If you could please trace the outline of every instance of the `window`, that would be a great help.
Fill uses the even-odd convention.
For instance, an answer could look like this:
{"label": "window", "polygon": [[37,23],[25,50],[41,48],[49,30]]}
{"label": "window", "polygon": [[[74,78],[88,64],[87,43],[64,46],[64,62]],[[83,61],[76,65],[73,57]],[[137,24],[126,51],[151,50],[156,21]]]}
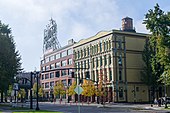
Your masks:
{"label": "window", "polygon": [[78,71],[80,67],[80,63],[78,61]]}
{"label": "window", "polygon": [[108,43],[109,49],[110,51],[111,47],[111,41],[109,39],[109,45]]}
{"label": "window", "polygon": [[56,77],[60,77],[60,71],[56,71],[55,73],[56,75],[55,74]]}
{"label": "window", "polygon": [[44,64],[45,63],[44,60],[41,60],[41,64]]}
{"label": "window", "polygon": [[63,51],[65,52],[61,52],[61,57],[63,57],[67,56],[67,51]]}
{"label": "window", "polygon": [[99,73],[97,69],[96,71],[97,81],[99,81]]}
{"label": "window", "polygon": [[88,58],[88,68],[90,68],[90,63]]}
{"label": "window", "polygon": [[108,50],[108,45],[109,47],[108,42],[108,41],[106,41],[106,50]]}
{"label": "window", "polygon": [[66,74],[66,70],[62,70],[61,73],[62,71],[61,76],[65,76]]}
{"label": "window", "polygon": [[83,68],[83,61],[81,61],[81,68]]}
{"label": "window", "polygon": [[78,60],[80,57],[80,52],[78,50]]}
{"label": "window", "polygon": [[78,53],[74,52],[75,59],[77,59],[77,54]]}
{"label": "window", "polygon": [[102,52],[102,42],[100,42],[100,52]]}
{"label": "window", "polygon": [[42,67],[42,71],[45,71],[45,67]]}
{"label": "window", "polygon": [[83,51],[81,49],[81,58],[83,58]]}
{"label": "window", "polygon": [[54,59],[54,55],[48,58],[50,58],[50,61],[53,61]]}
{"label": "window", "polygon": [[55,57],[57,59],[61,58],[60,57],[60,54],[56,54]]}
{"label": "window", "polygon": [[56,65],[56,68],[60,67],[60,62],[58,62],[54,65]]}
{"label": "window", "polygon": [[112,70],[110,68],[109,73],[110,81],[114,80],[112,78]]}
{"label": "window", "polygon": [[107,47],[106,46],[106,42],[104,42],[104,51],[106,51]]}
{"label": "window", "polygon": [[109,58],[108,62],[109,61],[108,63],[110,66],[111,62],[111,56],[109,54]]}
{"label": "window", "polygon": [[48,56],[45,60],[46,63],[49,62],[49,58]]}
{"label": "window", "polygon": [[123,69],[119,68],[119,80],[122,81],[122,70]]}
{"label": "window", "polygon": [[87,49],[88,55],[89,57],[90,53],[89,47]]}
{"label": "window", "polygon": [[46,83],[45,84],[45,88],[49,88],[49,82],[48,82]]}
{"label": "window", "polygon": [[118,57],[118,62],[119,66],[122,66],[122,56],[120,54]]}
{"label": "window", "polygon": [[55,64],[51,64],[50,67],[50,69],[54,69],[55,68]]}
{"label": "window", "polygon": [[44,83],[42,83],[42,88],[44,88]]}
{"label": "window", "polygon": [[60,66],[66,66],[67,65],[67,61],[65,59],[63,62],[62,60],[62,65]]}
{"label": "window", "polygon": [[44,80],[44,75],[42,75],[41,79]]}
{"label": "window", "polygon": [[120,38],[118,41],[118,48],[121,49],[122,49],[122,42]]}
{"label": "window", "polygon": [[100,56],[100,66],[102,66],[102,56]]}
{"label": "window", "polygon": [[72,59],[68,59],[68,65],[71,65],[72,63]]}
{"label": "window", "polygon": [[66,86],[67,86],[66,80],[62,80],[63,85]]}
{"label": "window", "polygon": [[73,53],[73,49],[68,49],[70,50],[67,50],[68,55],[74,54]]}
{"label": "window", "polygon": [[46,71],[50,69],[50,66],[45,66],[45,69]]}
{"label": "window", "polygon": [[96,57],[96,67],[98,67],[98,57]]}
{"label": "window", "polygon": [[106,67],[107,63],[107,59],[105,54],[104,59],[104,64]]}
{"label": "window", "polygon": [[123,87],[119,87],[119,98],[123,98]]}
{"label": "window", "polygon": [[68,75],[71,75],[73,71],[74,70],[70,69],[68,71]]}
{"label": "window", "polygon": [[92,66],[94,69],[95,66],[94,57],[92,60]]}
{"label": "window", "polygon": [[50,78],[54,78],[54,72],[53,72],[51,73],[50,74]]}
{"label": "window", "polygon": [[84,62],[84,68],[86,68],[86,59]]}
{"label": "window", "polygon": [[45,79],[49,79],[49,74],[45,74]]}
{"label": "window", "polygon": [[86,57],[86,49],[84,49],[84,57]]}
{"label": "window", "polygon": [[54,81],[52,81],[51,83],[50,81],[50,86],[52,86],[53,88],[54,84]]}

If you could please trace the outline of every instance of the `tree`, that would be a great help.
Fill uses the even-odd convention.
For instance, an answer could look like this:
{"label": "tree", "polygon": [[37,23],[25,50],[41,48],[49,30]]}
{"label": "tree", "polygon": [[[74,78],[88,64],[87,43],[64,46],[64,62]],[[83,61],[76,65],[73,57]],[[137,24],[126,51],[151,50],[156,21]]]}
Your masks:
{"label": "tree", "polygon": [[75,95],[76,93],[74,90],[76,87],[77,86],[75,80],[69,88],[68,91],[67,91],[69,96]]}
{"label": "tree", "polygon": [[38,92],[39,96],[39,97],[43,97],[44,93],[44,91],[43,87],[40,87],[39,90],[39,94]]}
{"label": "tree", "polygon": [[[99,75],[99,82],[98,86],[96,90],[96,93],[95,93],[98,97],[99,95],[99,103],[102,102],[103,103],[103,100],[105,104],[105,101],[104,99],[107,94],[106,93],[106,87],[105,87],[107,79],[105,79],[107,78],[103,76],[107,76],[103,74],[103,70],[100,70]],[[102,79],[105,78],[104,80]],[[104,104],[103,104],[103,105],[104,105]]]}
{"label": "tree", "polygon": [[[36,97],[37,87],[37,83],[34,83],[33,88],[33,97]],[[40,88],[40,85],[38,85],[38,92]]]}
{"label": "tree", "polygon": [[[153,50],[153,51],[151,54],[150,61],[151,61],[149,65],[151,64],[151,69],[152,73],[151,73],[154,79],[153,84],[154,85],[152,85],[154,89],[157,88],[157,84],[159,84],[158,80],[163,73],[164,72],[170,70],[170,34],[170,13],[163,13],[165,12],[161,10],[158,4],[156,4],[153,11],[151,8],[145,16],[144,24],[146,24],[146,28],[152,33],[149,38],[149,44]],[[146,63],[148,62],[144,62]],[[147,65],[149,64],[145,64]]]}
{"label": "tree", "polygon": [[13,81],[14,76],[21,70],[21,64],[20,62],[21,58],[18,51],[16,51],[15,42],[14,44],[13,36],[11,34],[11,30],[8,25],[2,24],[0,20],[0,76],[1,74],[0,79],[0,86],[1,98],[1,102],[3,102],[3,93],[6,92],[7,92],[8,87]]}
{"label": "tree", "polygon": [[60,81],[59,82],[58,81],[54,87],[53,92],[53,93],[55,96],[59,96],[61,99],[61,95],[62,97],[65,93],[66,95],[66,90],[63,83]]}
{"label": "tree", "polygon": [[18,93],[17,97],[21,99],[21,102],[23,102],[23,98],[25,98],[26,94],[25,89],[20,89],[18,92]]}
{"label": "tree", "polygon": [[95,88],[94,83],[90,80],[84,80],[82,87],[83,89],[82,95],[89,97],[93,96],[95,93]]}

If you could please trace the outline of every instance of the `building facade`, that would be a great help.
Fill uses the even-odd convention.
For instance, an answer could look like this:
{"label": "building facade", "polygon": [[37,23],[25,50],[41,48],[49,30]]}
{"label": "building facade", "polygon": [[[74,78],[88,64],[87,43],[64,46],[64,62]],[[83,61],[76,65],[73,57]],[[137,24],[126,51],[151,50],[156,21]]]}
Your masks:
{"label": "building facade", "polygon": [[[76,70],[76,76],[82,78],[86,78],[86,73],[89,72],[90,80],[97,82],[102,80],[106,87],[106,97],[105,101],[110,102],[148,102],[148,91],[147,87],[141,80],[141,72],[143,69],[144,63],[142,59],[142,52],[147,39],[147,34],[136,33],[130,20],[131,24],[128,23],[129,19],[125,18],[121,20],[124,24],[122,23],[123,28],[122,30],[102,31],[92,37],[82,40],[81,40],[74,45],[75,64],[76,68],[81,68]],[[94,96],[91,101],[97,101]],[[86,69],[80,69],[84,67]],[[127,22],[127,27],[125,24]],[[102,79],[101,77],[102,74]]]}
{"label": "building facade", "polygon": [[[67,87],[73,83],[74,79],[72,78],[71,77],[71,72],[75,71],[70,69],[68,70],[64,70],[64,68],[72,68],[74,67],[73,56],[73,47],[74,43],[73,39],[71,40],[69,40],[68,45],[67,45],[56,50],[48,53],[46,53],[43,55],[43,59],[41,61],[41,72],[42,72],[40,76],[40,81],[41,85],[44,89],[45,94],[45,98],[53,97],[53,88],[56,84],[58,81],[62,81],[62,82],[66,88]],[[62,69],[63,67],[63,70],[56,70],[58,69]]]}

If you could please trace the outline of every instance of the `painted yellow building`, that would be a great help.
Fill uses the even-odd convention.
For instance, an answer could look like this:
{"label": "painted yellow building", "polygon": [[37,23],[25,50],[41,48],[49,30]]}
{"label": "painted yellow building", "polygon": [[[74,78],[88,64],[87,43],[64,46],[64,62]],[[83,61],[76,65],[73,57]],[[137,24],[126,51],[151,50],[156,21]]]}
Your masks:
{"label": "painted yellow building", "polygon": [[[148,34],[137,33],[133,28],[132,19],[127,17],[127,18],[122,19],[123,24],[122,25],[122,30],[101,31],[94,36],[86,39],[81,40],[75,44],[73,48],[74,52],[75,66],[80,69],[76,69],[76,76],[82,78],[86,78],[85,74],[89,71],[90,79],[98,83],[101,79],[105,85],[107,97],[106,96],[105,101],[112,102],[149,102],[148,91],[147,87],[141,80],[141,72],[143,69],[144,63],[142,59],[142,53]],[[97,101],[97,97],[93,96],[91,101]]]}

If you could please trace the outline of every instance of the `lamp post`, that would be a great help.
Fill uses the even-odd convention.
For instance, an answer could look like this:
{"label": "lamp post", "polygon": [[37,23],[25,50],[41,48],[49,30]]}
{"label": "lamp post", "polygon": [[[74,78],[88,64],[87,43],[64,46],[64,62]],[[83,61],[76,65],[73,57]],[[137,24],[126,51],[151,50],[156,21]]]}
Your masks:
{"label": "lamp post", "polygon": [[166,99],[167,95],[166,89],[167,77],[167,73],[164,73],[165,79],[164,86],[165,90],[164,88],[165,92],[165,108],[168,108],[167,103],[167,97]]}
{"label": "lamp post", "polygon": [[36,110],[41,110],[39,109],[38,98],[39,98],[38,93],[38,81],[39,75],[38,77],[39,74],[35,72],[36,79],[37,85],[37,89],[36,93],[37,99]]}

